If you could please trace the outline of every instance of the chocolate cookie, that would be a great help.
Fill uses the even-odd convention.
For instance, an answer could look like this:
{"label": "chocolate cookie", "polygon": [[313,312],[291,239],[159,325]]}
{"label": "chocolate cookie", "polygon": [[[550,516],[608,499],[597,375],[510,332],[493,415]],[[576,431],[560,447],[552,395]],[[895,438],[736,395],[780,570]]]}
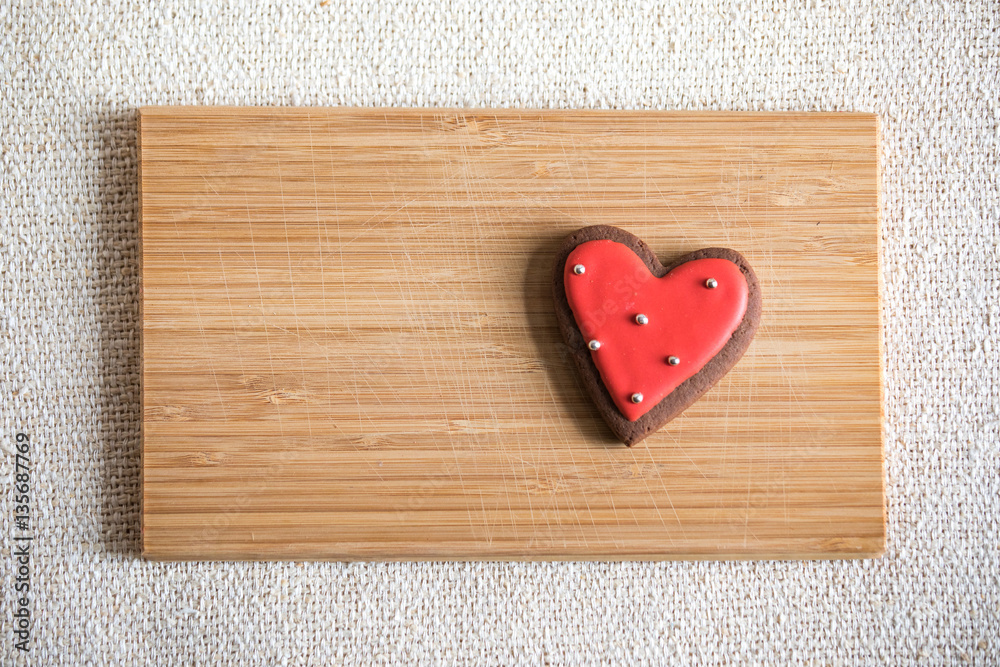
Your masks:
{"label": "chocolate cookie", "polygon": [[698,399],[731,369],[746,351],[759,325],[761,310],[760,284],[746,259],[736,251],[723,248],[707,248],[692,252],[664,267],[644,241],[619,228],[601,225],[584,228],[568,235],[557,254],[553,279],[553,293],[558,324],[580,371],[585,386],[608,425],[619,439],[631,446],[663,426]]}

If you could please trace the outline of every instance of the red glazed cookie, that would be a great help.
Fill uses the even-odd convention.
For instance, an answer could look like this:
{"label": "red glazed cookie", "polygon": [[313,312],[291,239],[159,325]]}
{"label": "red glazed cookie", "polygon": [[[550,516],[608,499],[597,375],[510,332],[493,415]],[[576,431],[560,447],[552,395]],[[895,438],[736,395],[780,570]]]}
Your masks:
{"label": "red glazed cookie", "polygon": [[745,258],[733,250],[711,247],[687,254],[665,268],[645,243],[626,231],[610,226],[592,226],[573,233],[564,242],[558,254],[554,274],[554,296],[559,326],[580,370],[585,385],[604,419],[621,441],[631,446],[666,424],[705,393],[743,356],[759,324],[761,309],[760,284]]}

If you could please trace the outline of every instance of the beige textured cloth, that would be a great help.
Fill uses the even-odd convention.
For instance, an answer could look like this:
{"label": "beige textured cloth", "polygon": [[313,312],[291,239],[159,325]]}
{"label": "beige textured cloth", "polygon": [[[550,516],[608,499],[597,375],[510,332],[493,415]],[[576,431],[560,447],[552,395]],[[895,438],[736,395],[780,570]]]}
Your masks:
{"label": "beige textured cloth", "polygon": [[[1000,209],[1000,11],[996,2],[675,2],[476,2],[138,3],[37,3],[15,0],[0,5],[0,162],[3,166],[0,205],[0,406],[3,491],[0,660],[5,664],[547,664],[1000,664]],[[884,559],[853,562],[439,564],[149,563],[139,560],[139,473],[136,106],[154,104],[359,105],[873,111],[882,119],[888,551]],[[30,654],[15,649],[15,433],[32,436],[33,544]]]}

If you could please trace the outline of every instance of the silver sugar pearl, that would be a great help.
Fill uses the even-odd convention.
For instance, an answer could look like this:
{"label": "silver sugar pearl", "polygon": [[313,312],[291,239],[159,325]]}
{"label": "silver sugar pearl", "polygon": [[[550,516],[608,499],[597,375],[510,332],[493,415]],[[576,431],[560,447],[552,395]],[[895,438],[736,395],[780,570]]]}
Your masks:
{"label": "silver sugar pearl", "polygon": [[644,397],[642,393],[636,392],[631,395],[631,401],[636,404],[640,403],[642,402]]}
{"label": "silver sugar pearl", "polygon": [[644,325],[648,324],[648,317],[644,314],[637,314],[635,317],[635,322],[639,325]]}
{"label": "silver sugar pearl", "polygon": [[705,286],[710,289],[715,289],[718,285],[718,283],[716,279],[712,278],[708,278],[705,282]]}
{"label": "silver sugar pearl", "polygon": [[672,355],[668,357],[667,362],[669,365],[674,366],[678,365],[680,363],[680,359],[676,356]]}
{"label": "silver sugar pearl", "polygon": [[573,268],[573,270],[574,274],[579,275],[580,275],[584,274],[586,270],[584,265],[580,264],[576,264]]}
{"label": "silver sugar pearl", "polygon": [[601,342],[595,339],[596,340],[593,340],[589,341],[588,346],[590,350],[594,351],[598,350],[601,346]]}

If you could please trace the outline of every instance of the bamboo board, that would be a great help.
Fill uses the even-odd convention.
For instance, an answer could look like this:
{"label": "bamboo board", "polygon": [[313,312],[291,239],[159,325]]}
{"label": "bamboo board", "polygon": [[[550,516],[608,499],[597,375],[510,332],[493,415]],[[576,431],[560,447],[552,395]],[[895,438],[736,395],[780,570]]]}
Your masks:
{"label": "bamboo board", "polygon": [[[360,110],[166,107],[140,110],[143,316],[143,555],[158,559],[599,559],[860,557],[880,554],[884,542],[877,222],[878,202],[877,119],[866,114],[753,114],[569,111]],[[630,450],[614,440],[586,397],[559,337],[549,289],[554,252],[567,232],[598,222],[620,226],[645,239],[663,261],[705,246],[728,246],[749,257],[761,281],[765,307],[761,327],[746,356],[714,389],[667,427]]]}

